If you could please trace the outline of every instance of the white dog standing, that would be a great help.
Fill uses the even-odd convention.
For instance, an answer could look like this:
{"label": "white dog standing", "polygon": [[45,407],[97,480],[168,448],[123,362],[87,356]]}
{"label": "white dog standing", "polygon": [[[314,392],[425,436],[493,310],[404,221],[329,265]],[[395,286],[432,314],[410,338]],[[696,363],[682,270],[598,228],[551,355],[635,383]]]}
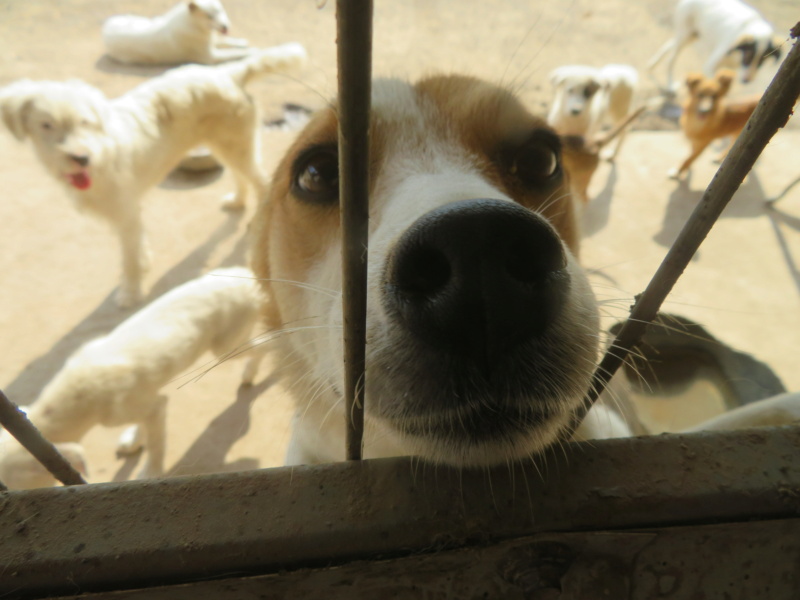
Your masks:
{"label": "white dog standing", "polygon": [[[557,68],[550,75],[550,80],[555,89],[555,96],[546,122],[561,135],[570,136],[581,136],[590,141],[596,137],[604,125],[616,126],[624,121],[630,113],[633,97],[638,85],[638,73],[631,65],[609,64],[599,69],[582,65],[568,65]],[[615,157],[621,146],[625,132],[621,131],[611,156]]]}
{"label": "white dog standing", "polygon": [[162,64],[167,65],[188,63],[213,64],[243,58],[252,52],[246,40],[229,37],[230,23],[226,11],[219,0],[189,0],[180,3],[163,15],[152,18],[134,15],[117,15],[106,20],[101,30],[107,54],[116,61],[128,64]]}
{"label": "white dog standing", "polygon": [[[249,359],[242,378],[245,384],[251,384],[263,353],[249,342],[259,314],[261,301],[253,274],[249,269],[239,267],[216,270],[171,290],[123,322],[107,335],[87,343],[72,356],[28,410],[28,417],[46,438],[53,443],[76,467],[85,472],[83,454],[77,442],[96,424],[112,427],[127,424],[137,424],[147,455],[141,477],[162,475],[165,451],[166,399],[159,390],[187,369],[209,350],[222,360],[245,354]],[[53,477],[6,431],[0,434],[0,479],[13,489],[53,485]],[[138,449],[138,437],[133,437],[120,450]]]}
{"label": "white dog standing", "polygon": [[254,77],[295,67],[305,60],[305,51],[301,45],[294,43],[260,51],[240,62],[217,66],[185,66],[146,82],[119,98],[108,100],[100,90],[80,81],[57,82],[21,80],[0,89],[0,115],[6,126],[19,141],[30,138],[40,160],[50,174],[64,186],[78,207],[107,221],[118,234],[122,249],[122,280],[116,299],[121,306],[130,306],[141,299],[141,281],[148,263],[141,217],[140,197],[165,177],[194,146],[206,145],[223,164],[231,169],[236,179],[236,191],[225,198],[225,207],[233,209],[242,208],[250,185],[259,193],[265,188],[265,177],[260,164],[259,121],[256,106],[244,87]]}
{"label": "white dog standing", "polygon": [[675,62],[681,49],[691,41],[696,40],[701,53],[705,57],[704,74],[708,77],[713,77],[718,69],[725,66],[734,52],[741,52],[739,64],[742,82],[747,83],[753,80],[758,69],[766,59],[771,57],[778,61],[781,55],[780,47],[782,40],[775,35],[773,27],[753,8],[740,0],[679,0],[674,15],[674,36],[663,45],[647,65],[650,75],[665,56],[669,54],[667,70],[667,90],[674,91],[673,71]]}

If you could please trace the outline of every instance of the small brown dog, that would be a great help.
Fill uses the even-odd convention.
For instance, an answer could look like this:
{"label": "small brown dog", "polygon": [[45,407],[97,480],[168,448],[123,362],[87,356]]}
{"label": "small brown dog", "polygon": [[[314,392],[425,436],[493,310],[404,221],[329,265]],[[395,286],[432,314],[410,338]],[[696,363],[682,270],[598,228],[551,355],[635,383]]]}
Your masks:
{"label": "small brown dog", "polygon": [[727,136],[731,138],[730,144],[720,155],[719,160],[724,158],[750,117],[759,101],[761,95],[739,100],[730,101],[725,98],[736,73],[731,70],[722,68],[713,78],[707,78],[696,72],[687,76],[686,83],[690,94],[684,104],[680,122],[681,128],[691,144],[691,153],[678,169],[671,169],[668,176],[677,179],[687,172],[691,165],[713,140]]}

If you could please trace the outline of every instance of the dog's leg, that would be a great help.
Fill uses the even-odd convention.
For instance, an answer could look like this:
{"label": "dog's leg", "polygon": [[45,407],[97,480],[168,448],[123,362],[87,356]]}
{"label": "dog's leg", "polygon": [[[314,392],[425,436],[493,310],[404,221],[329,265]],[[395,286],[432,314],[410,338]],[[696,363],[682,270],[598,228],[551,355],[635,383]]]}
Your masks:
{"label": "dog's leg", "polygon": [[800,422],[800,393],[796,392],[778,395],[733,409],[685,431],[690,432],[708,430],[730,430],[758,426],[780,426]]}
{"label": "dog's leg", "polygon": [[144,441],[146,449],[146,457],[145,464],[137,478],[151,478],[163,475],[164,467],[166,440],[166,409],[167,397],[163,395],[158,395],[155,400],[151,412],[140,425],[144,431]]}
{"label": "dog's leg", "polygon": [[243,372],[241,380],[242,385],[248,386],[252,385],[255,380],[261,362],[266,352],[265,345],[264,343],[250,347],[248,351],[248,359]]}
{"label": "dog's leg", "polygon": [[218,48],[249,48],[249,43],[246,39],[242,38],[236,38],[224,35],[219,35],[214,45]]}
{"label": "dog's leg", "polygon": [[240,210],[244,208],[248,190],[248,185],[253,185],[256,191],[257,198],[261,198],[267,188],[267,178],[258,166],[260,162],[260,148],[258,134],[256,127],[254,113],[252,130],[250,130],[250,139],[240,139],[235,146],[223,145],[214,145],[211,150],[224,164],[230,168],[234,175],[236,183],[236,191],[228,194],[223,199],[222,207],[227,210]]}
{"label": "dog's leg", "polygon": [[707,147],[711,141],[693,142],[692,143],[692,149],[691,153],[678,169],[672,169],[668,172],[668,176],[673,179],[679,179],[684,174],[685,174],[696,159]]}
{"label": "dog's leg", "polygon": [[136,214],[122,223],[116,224],[118,234],[120,239],[122,255],[122,279],[116,297],[118,305],[124,308],[132,306],[139,302],[142,296],[141,285],[143,277],[149,267],[149,259],[146,241],[140,215]]}
{"label": "dog's leg", "polygon": [[238,60],[247,57],[254,51],[246,45],[242,47],[238,46],[229,47],[219,46],[210,48],[210,52],[211,64],[216,64],[234,60]]}

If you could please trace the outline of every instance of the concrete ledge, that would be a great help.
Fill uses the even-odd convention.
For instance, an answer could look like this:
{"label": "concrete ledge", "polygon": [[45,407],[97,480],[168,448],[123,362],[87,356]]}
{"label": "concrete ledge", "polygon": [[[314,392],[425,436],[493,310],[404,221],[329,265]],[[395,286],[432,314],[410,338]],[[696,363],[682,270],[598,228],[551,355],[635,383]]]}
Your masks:
{"label": "concrete ledge", "polygon": [[492,470],[457,471],[402,458],[171,479],[0,493],[0,595],[30,597],[181,582],[334,564],[356,559],[406,555],[556,531],[609,530],[670,525],[795,517],[800,513],[800,427],[782,427],[733,432],[659,436],[565,445],[527,465]]}

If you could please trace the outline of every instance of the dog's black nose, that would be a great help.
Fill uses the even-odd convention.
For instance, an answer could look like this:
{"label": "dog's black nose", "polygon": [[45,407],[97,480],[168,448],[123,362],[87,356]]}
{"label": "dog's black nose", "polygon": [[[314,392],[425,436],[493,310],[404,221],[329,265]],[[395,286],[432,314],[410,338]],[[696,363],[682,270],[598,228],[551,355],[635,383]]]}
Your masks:
{"label": "dog's black nose", "polygon": [[89,156],[84,154],[69,154],[69,158],[77,164],[82,167],[86,167],[89,163]]}
{"label": "dog's black nose", "polygon": [[403,234],[387,260],[384,298],[387,310],[417,338],[436,350],[470,358],[483,372],[489,372],[513,348],[542,334],[558,313],[569,285],[565,253],[557,233],[544,218],[519,205],[506,201],[480,199],[455,202],[430,212],[419,219]]}

